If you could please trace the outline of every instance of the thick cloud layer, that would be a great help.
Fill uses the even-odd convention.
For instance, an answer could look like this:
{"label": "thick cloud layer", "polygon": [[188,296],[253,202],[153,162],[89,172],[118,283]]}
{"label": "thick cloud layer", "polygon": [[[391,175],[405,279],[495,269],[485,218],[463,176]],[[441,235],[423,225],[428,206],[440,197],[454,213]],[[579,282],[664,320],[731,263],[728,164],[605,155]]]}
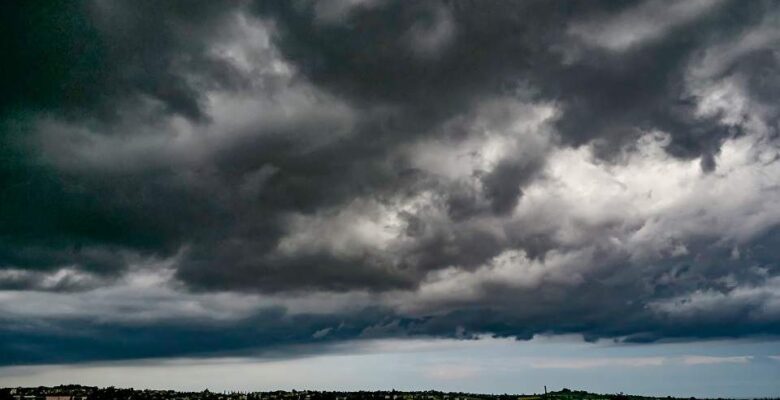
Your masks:
{"label": "thick cloud layer", "polygon": [[327,1],[158,2],[90,1],[62,4],[10,3],[2,6],[4,53],[0,115],[0,364],[258,351],[366,337],[446,336],[468,339],[483,333],[524,338],[546,333],[578,333],[586,337],[638,341],[780,334],[780,306],[778,94],[780,90],[780,10],[776,2],[694,1],[593,2]]}

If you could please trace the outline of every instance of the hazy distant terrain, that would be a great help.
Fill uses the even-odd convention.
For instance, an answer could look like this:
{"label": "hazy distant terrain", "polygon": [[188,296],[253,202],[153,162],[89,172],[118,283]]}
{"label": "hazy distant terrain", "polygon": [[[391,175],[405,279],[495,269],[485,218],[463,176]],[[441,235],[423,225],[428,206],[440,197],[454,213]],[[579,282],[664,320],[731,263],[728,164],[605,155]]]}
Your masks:
{"label": "hazy distant terrain", "polygon": [[264,399],[315,400],[319,399],[336,400],[360,399],[393,400],[468,400],[476,399],[495,400],[579,400],[583,399],[594,400],[602,400],[679,399],[671,396],[661,397],[639,396],[620,393],[612,394],[602,394],[566,389],[538,394],[489,394],[434,391],[325,391],[307,390],[247,392],[230,392],[216,393],[205,390],[201,392],[184,392],[169,390],[137,390],[130,388],[119,388],[111,387],[103,388],[75,385],[62,385],[64,386],[24,388],[0,388],[0,400],[257,400]]}

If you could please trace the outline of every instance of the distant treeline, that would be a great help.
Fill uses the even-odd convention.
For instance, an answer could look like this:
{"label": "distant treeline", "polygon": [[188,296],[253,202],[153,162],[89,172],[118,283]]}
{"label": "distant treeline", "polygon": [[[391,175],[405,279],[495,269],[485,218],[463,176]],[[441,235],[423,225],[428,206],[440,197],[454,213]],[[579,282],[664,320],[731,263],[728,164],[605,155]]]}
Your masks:
{"label": "distant treeline", "polygon": [[[565,389],[544,394],[485,394],[454,392],[428,391],[318,391],[306,390],[251,392],[213,392],[206,390],[199,392],[184,392],[169,390],[136,390],[132,388],[120,388],[110,387],[104,388],[76,385],[63,385],[52,387],[21,387],[0,389],[0,400],[364,400],[534,400],[653,400],[657,399],[672,400],[695,400],[695,398],[685,398],[634,396],[621,393],[613,394],[599,394]],[[780,400],[780,398],[768,399],[760,400]]]}

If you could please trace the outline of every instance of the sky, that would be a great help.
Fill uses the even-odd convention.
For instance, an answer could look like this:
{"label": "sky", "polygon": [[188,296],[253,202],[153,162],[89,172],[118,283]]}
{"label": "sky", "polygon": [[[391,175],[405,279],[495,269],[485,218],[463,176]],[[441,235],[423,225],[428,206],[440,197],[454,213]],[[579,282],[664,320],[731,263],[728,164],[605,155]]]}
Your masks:
{"label": "sky", "polygon": [[20,1],[0,4],[0,211],[0,386],[70,383],[162,388],[242,390],[285,388],[356,389],[428,389],[531,393],[544,387],[652,394],[747,397],[780,395],[780,130],[780,4],[776,1],[436,1],[344,0],[130,1],[87,0],[70,2]]}

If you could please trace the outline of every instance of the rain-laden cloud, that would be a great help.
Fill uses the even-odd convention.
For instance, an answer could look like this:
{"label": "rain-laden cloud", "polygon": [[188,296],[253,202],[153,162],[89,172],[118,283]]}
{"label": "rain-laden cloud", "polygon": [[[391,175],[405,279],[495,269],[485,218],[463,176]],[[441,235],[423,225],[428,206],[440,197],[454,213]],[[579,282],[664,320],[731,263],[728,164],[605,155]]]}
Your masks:
{"label": "rain-laden cloud", "polygon": [[780,9],[777,2],[695,1],[677,4],[651,0],[639,2],[297,1],[180,2],[96,1],[66,2],[9,2],[0,6],[3,59],[0,71],[0,358],[2,364],[263,352],[365,338],[443,337],[472,339],[485,334],[525,339],[537,334],[571,333],[630,342],[780,334],[780,144],[777,139],[780,110]]}

